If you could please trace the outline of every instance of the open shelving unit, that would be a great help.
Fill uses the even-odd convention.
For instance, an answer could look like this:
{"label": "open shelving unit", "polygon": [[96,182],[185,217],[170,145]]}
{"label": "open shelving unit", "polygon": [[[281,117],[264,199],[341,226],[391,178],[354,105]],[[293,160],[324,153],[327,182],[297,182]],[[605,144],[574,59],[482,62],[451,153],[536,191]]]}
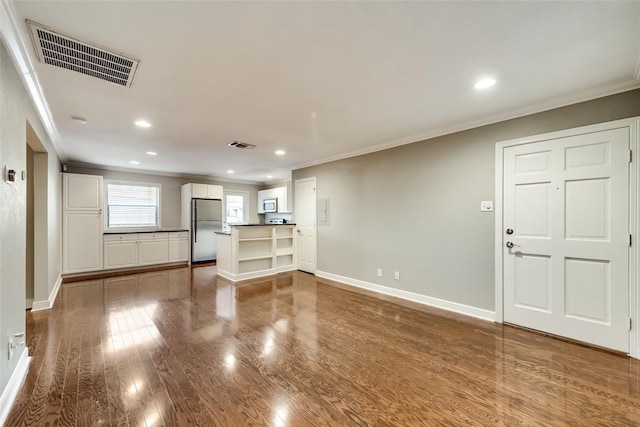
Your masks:
{"label": "open shelving unit", "polygon": [[[218,274],[231,280],[241,280],[268,275],[296,269],[294,225],[288,223],[284,225],[244,226],[233,226],[228,238],[230,241],[225,246],[227,236],[219,236],[219,251]],[[226,250],[230,252],[228,259],[224,257]]]}

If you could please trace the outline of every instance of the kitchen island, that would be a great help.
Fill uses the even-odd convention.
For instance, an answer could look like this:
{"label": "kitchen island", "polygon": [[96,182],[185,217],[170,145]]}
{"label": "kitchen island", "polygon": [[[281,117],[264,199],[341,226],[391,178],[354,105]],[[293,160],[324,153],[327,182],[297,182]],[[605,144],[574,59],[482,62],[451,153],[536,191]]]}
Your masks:
{"label": "kitchen island", "polygon": [[233,281],[237,281],[266,276],[296,269],[295,242],[294,224],[270,224],[266,225],[232,225],[229,232],[217,232],[217,269],[219,275]]}

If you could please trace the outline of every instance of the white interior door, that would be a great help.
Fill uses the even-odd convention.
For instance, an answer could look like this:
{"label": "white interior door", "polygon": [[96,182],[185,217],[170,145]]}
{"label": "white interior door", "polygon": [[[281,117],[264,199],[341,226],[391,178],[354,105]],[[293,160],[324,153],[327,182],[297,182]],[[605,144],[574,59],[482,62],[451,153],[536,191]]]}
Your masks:
{"label": "white interior door", "polygon": [[630,139],[628,127],[504,148],[503,224],[504,318],[507,322],[629,353],[629,161]]}
{"label": "white interior door", "polygon": [[297,257],[299,270],[315,274],[316,270],[316,179],[313,177],[295,181],[295,217],[297,237]]}

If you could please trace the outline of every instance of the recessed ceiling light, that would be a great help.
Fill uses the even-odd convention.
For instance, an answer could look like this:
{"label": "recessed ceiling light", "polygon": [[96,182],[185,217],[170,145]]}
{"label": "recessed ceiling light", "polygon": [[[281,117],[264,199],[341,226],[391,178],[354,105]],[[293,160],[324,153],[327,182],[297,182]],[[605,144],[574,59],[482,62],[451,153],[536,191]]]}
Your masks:
{"label": "recessed ceiling light", "polygon": [[269,179],[273,178],[273,176],[271,175],[267,175],[266,178]]}
{"label": "recessed ceiling light", "polygon": [[147,121],[143,120],[137,120],[136,122],[135,120],[135,125],[139,126],[140,127],[146,128],[150,128],[152,124]]}
{"label": "recessed ceiling light", "polygon": [[76,116],[72,116],[71,119],[73,121],[79,124],[83,124],[83,125],[87,124],[87,119],[80,117]]}
{"label": "recessed ceiling light", "polygon": [[287,153],[283,150],[277,150],[276,149],[275,154],[281,156],[286,154]]}
{"label": "recessed ceiling light", "polygon": [[133,164],[136,165],[141,163],[138,161],[130,161],[130,164]]}
{"label": "recessed ceiling light", "polygon": [[234,173],[234,170],[227,170],[227,173],[232,174]]}
{"label": "recessed ceiling light", "polygon": [[488,88],[492,86],[496,83],[496,80],[492,78],[482,78],[475,83],[474,88],[479,90]]}
{"label": "recessed ceiling light", "polygon": [[155,156],[158,154],[155,152],[151,151],[147,151],[146,154],[148,155]]}

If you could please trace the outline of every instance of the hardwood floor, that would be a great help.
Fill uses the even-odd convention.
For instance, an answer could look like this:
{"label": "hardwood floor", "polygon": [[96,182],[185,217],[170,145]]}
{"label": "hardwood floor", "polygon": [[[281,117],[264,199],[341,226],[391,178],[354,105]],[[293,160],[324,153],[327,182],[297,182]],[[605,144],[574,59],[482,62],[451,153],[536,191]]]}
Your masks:
{"label": "hardwood floor", "polygon": [[238,287],[215,276],[215,266],[168,270],[64,284],[52,310],[27,314],[28,344],[32,358],[29,373],[7,421],[6,426],[157,426],[257,426],[393,426],[544,425],[625,426],[640,425],[640,361],[525,331],[428,308],[417,309],[362,293],[350,292],[303,273],[292,273]]}

